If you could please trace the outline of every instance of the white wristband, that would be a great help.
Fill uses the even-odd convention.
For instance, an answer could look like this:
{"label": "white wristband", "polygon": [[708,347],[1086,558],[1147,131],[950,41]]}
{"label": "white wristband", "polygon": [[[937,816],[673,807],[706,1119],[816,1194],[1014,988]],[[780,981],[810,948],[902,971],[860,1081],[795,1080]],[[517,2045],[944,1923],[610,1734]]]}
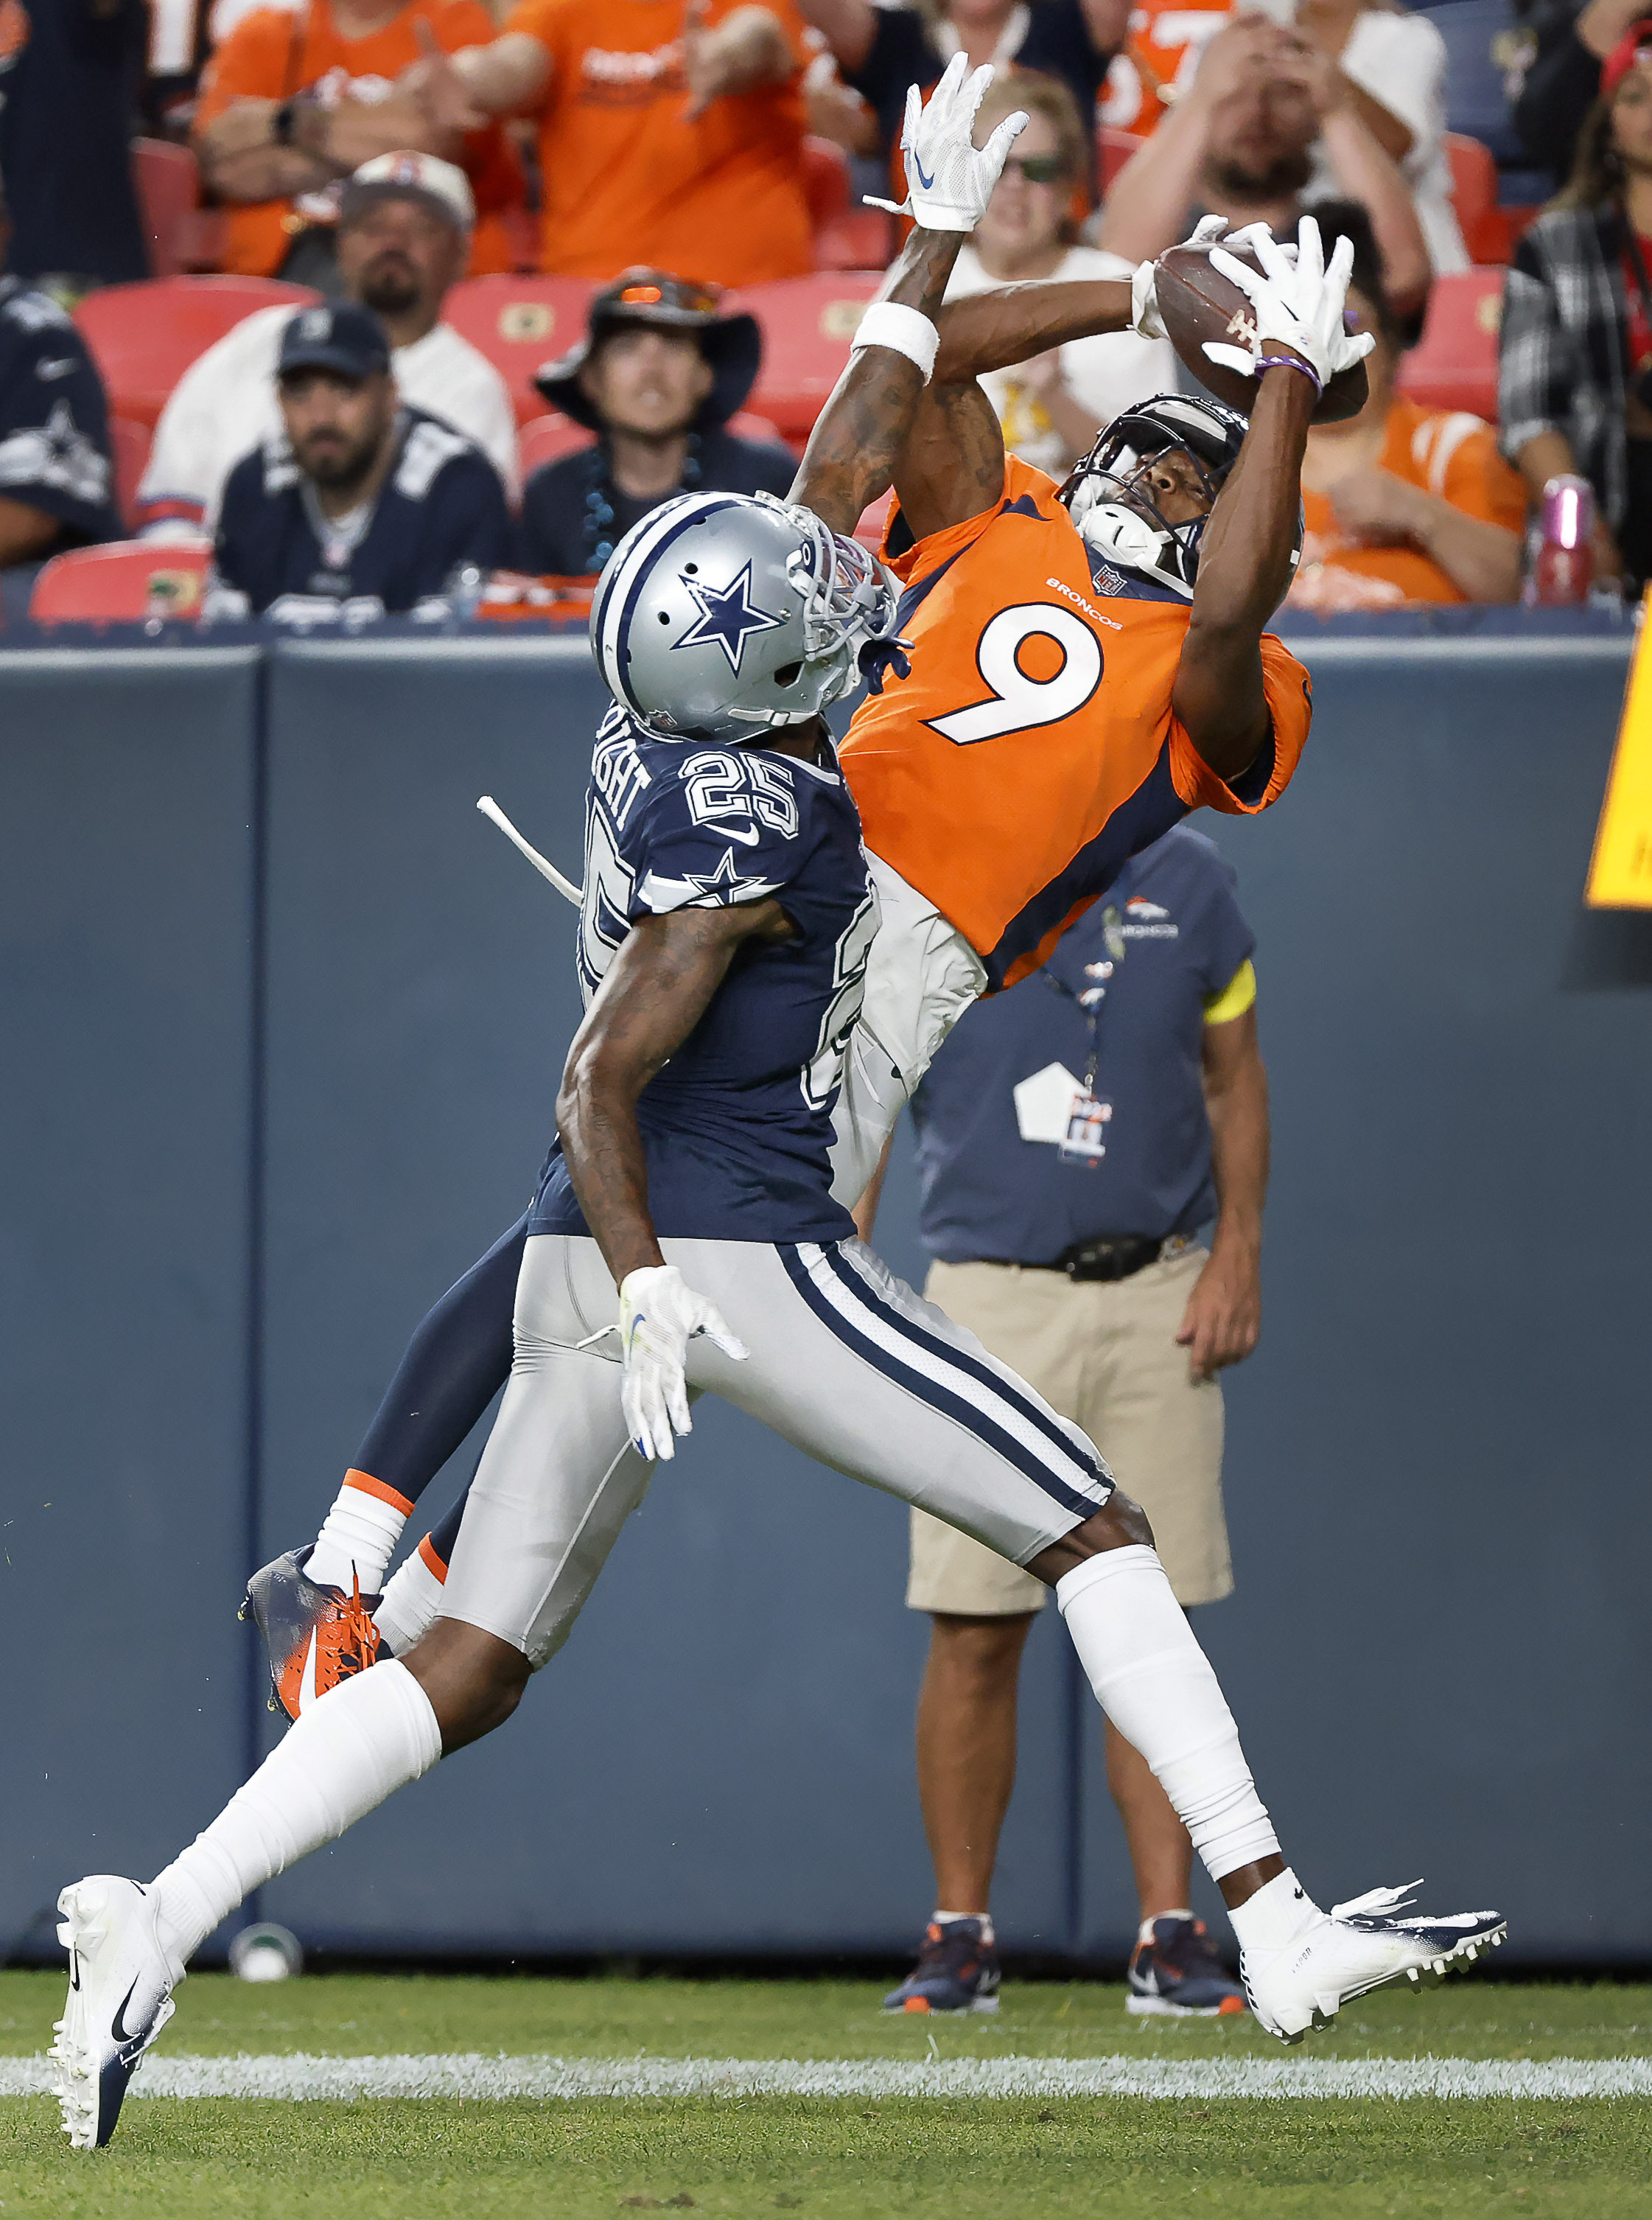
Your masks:
{"label": "white wristband", "polygon": [[930,380],[938,349],[938,330],[931,320],[917,309],[884,301],[873,303],[866,309],[851,342],[851,355],[869,346],[883,346],[903,354],[919,368],[926,384]]}

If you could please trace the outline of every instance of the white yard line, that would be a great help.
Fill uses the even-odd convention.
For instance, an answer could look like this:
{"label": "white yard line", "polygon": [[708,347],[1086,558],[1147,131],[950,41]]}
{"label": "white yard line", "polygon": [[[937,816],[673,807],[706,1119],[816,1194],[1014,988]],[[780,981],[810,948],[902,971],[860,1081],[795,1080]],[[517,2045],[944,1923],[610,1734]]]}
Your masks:
{"label": "white yard line", "polygon": [[[300,2055],[208,2057],[161,2055],[147,2061],[133,2084],[134,2097],[307,2101],[439,2098],[471,2099],[792,2096],[829,2098],[1039,2098],[1108,2096],[1154,2099],[1440,2098],[1550,2099],[1652,2096],[1652,2058],[1532,2061],[1370,2059],[1359,2061],[1060,2059],[1012,2057],[969,2061],[831,2060],[816,2061],[632,2057],[614,2060],[457,2054],[352,2058]],[[52,2070],[45,2057],[0,2058],[0,2098],[48,2093]]]}

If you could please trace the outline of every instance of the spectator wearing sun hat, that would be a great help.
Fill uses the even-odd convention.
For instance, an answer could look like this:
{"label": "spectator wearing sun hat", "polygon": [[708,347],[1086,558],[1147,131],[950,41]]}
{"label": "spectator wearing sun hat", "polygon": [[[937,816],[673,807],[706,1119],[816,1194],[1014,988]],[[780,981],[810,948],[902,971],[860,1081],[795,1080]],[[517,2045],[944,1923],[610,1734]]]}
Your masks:
{"label": "spectator wearing sun hat", "polygon": [[[464,433],[489,457],[513,499],[518,488],[514,412],[503,379],[475,346],[439,318],[445,294],[464,269],[474,211],[469,181],[457,166],[415,151],[381,155],[360,167],[344,188],[338,228],[338,259],[346,296],[366,304],[381,318],[390,339],[396,383],[402,399]],[[284,303],[246,317],[190,367],[165,406],[139,494],[140,530],[148,537],[212,529],[224,480],[237,460],[280,430],[275,383],[277,352],[291,311]]]}
{"label": "spectator wearing sun hat", "polygon": [[565,357],[541,371],[535,384],[548,402],[598,435],[592,447],[547,465],[527,481],[521,519],[521,562],[529,571],[575,577],[599,572],[623,533],[662,502],[689,490],[785,495],[795,474],[796,462],[786,447],[739,437],[726,427],[750,392],[759,366],[762,345],[757,324],[750,315],[722,313],[714,292],[659,271],[629,271],[592,302],[585,338]]}

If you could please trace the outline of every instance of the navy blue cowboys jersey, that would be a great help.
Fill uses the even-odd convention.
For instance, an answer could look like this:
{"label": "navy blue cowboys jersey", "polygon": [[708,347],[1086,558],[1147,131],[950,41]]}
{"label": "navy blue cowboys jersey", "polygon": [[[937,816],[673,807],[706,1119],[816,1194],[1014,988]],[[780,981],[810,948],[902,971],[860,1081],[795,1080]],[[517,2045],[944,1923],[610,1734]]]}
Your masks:
{"label": "navy blue cowboys jersey", "polygon": [[219,580],[246,595],[255,614],[287,596],[346,600],[375,599],[387,613],[405,613],[423,597],[440,593],[457,566],[473,564],[486,572],[506,560],[510,521],[503,488],[491,464],[470,440],[439,419],[405,406],[396,418],[397,455],[369,516],[329,521],[280,433],[236,464],[225,483],[215,558]]}
{"label": "navy blue cowboys jersey", "polygon": [[[835,1242],[853,1233],[850,1214],[831,1198],[828,1151],[846,1040],[861,1004],[866,962],[876,922],[855,805],[837,769],[760,749],[659,741],[614,708],[598,733],[587,809],[584,895],[577,954],[582,988],[589,1002],[633,921],[646,915],[777,899],[798,936],[786,944],[743,945],[698,1026],[644,1091],[637,1107],[647,1163],[649,1210],[659,1235],[759,1242]],[[553,1144],[530,1221],[531,1232],[588,1233],[558,1144]]]}
{"label": "navy blue cowboys jersey", "polygon": [[116,539],[121,530],[115,508],[105,395],[97,371],[78,328],[54,301],[12,278],[0,280],[0,494],[58,519],[62,527],[56,547]]}

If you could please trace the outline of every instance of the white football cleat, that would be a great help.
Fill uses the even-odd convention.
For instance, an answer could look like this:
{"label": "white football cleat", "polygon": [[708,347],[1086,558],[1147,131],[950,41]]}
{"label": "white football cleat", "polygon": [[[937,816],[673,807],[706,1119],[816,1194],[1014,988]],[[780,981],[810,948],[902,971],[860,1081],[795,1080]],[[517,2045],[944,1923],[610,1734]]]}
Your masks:
{"label": "white football cleat", "polygon": [[1424,1973],[1441,1977],[1455,1964],[1466,1963],[1505,1940],[1507,1923],[1494,1911],[1434,1916],[1408,1912],[1415,1882],[1407,1888],[1378,1889],[1323,1911],[1298,1887],[1302,1918],[1293,1938],[1282,1948],[1241,1954],[1241,1978],[1251,2011],[1263,2028],[1285,2043],[1297,2043],[1310,2029],[1326,2025],[1344,2002],[1403,1977],[1418,1985]]}
{"label": "white football cleat", "polygon": [[58,1939],[71,1953],[69,1995],[51,2052],[64,2130],[73,2149],[99,2148],[110,2140],[131,2076],[175,2009],[171,1991],[184,1974],[173,1973],[156,1932],[156,1900],[149,1891],[125,1878],[97,1874],[65,1888],[59,1896]]}

